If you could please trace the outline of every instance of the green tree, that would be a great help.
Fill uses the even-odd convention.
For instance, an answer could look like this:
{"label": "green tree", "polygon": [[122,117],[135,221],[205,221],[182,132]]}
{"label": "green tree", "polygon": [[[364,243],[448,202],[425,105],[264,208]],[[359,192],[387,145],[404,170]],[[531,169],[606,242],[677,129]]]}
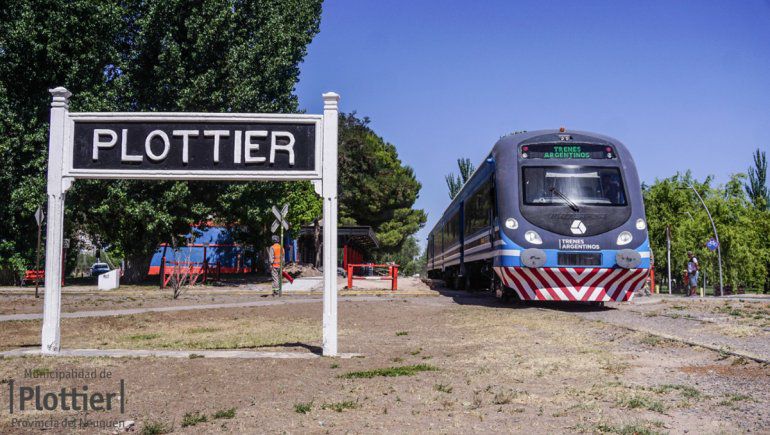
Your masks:
{"label": "green tree", "polygon": [[394,254],[380,253],[377,257],[377,262],[392,261],[399,265],[399,276],[410,276],[416,273],[421,273],[422,267],[420,263],[420,249],[416,236],[410,235],[402,244],[399,250]]}
{"label": "green tree", "polygon": [[341,225],[367,225],[373,228],[381,244],[381,250],[387,253],[396,253],[407,239],[426,223],[426,213],[421,209],[412,209],[421,188],[411,167],[402,164],[394,145],[387,143],[368,126],[370,122],[369,117],[357,118],[355,113],[340,114],[339,147],[339,220]]}
{"label": "green tree", "polygon": [[3,223],[0,232],[0,268],[24,269],[33,265],[36,240],[36,224],[32,216],[38,206],[45,208],[45,199],[48,123],[50,100],[49,88],[65,84],[80,94],[80,101],[95,101],[100,96],[110,94],[103,72],[105,66],[113,63],[117,53],[114,44],[122,27],[123,8],[116,2],[108,2],[40,0],[5,2],[0,10],[0,155],[3,163],[0,168],[0,219]]}
{"label": "green tree", "polygon": [[767,177],[767,162],[765,152],[757,149],[753,156],[754,166],[748,169],[748,182],[744,184],[746,192],[754,205],[759,208],[766,208],[770,207],[770,193],[768,192]]}
{"label": "green tree", "polygon": [[449,192],[450,199],[454,199],[462,188],[465,183],[469,180],[476,168],[475,167],[469,158],[459,158],[457,161],[459,171],[459,175],[452,173],[446,175],[445,179]]}
{"label": "green tree", "polygon": [[658,180],[643,190],[651,247],[655,255],[656,274],[663,283],[666,279],[666,227],[670,226],[672,239],[671,246],[672,277],[679,282],[687,261],[686,252],[692,250],[701,261],[703,269],[712,285],[718,283],[718,276],[716,252],[709,251],[704,243],[713,237],[713,230],[703,207],[689,187],[693,185],[703,198],[712,215],[719,234],[723,261],[724,284],[734,286],[762,287],[768,276],[767,263],[770,259],[770,245],[767,231],[770,226],[770,212],[753,207],[743,189],[744,174],[734,174],[726,185],[713,187],[709,177],[703,183],[693,179],[689,171],[663,180]]}
{"label": "green tree", "polygon": [[[44,200],[47,125],[50,99],[46,89],[62,84],[75,94],[70,105],[72,111],[205,111],[228,112],[295,112],[298,101],[293,92],[307,46],[319,29],[321,0],[220,0],[144,2],[139,0],[94,2],[87,0],[23,0],[10,3],[0,10],[0,146],[4,161],[1,175],[0,200],[10,205],[1,211],[8,233],[0,237],[0,254],[5,262],[16,261],[5,255],[14,251],[27,261],[34,247],[31,214]],[[243,237],[256,243],[263,238],[264,229],[253,215],[288,197],[308,195],[308,183],[297,183],[279,187],[272,183],[141,182],[120,180],[116,181],[77,181],[68,195],[67,233],[79,230],[99,239],[108,240],[127,260],[126,280],[133,281],[143,277],[150,256],[157,244],[188,230],[190,224],[210,217],[225,222],[248,223]],[[293,210],[296,217],[315,213],[319,202],[309,199]]]}

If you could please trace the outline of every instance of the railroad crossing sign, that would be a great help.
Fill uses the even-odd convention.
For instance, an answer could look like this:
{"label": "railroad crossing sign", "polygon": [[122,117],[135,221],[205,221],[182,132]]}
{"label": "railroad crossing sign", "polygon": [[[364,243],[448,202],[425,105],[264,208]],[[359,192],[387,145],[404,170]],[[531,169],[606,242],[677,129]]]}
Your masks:
{"label": "railroad crossing sign", "polygon": [[[283,250],[284,230],[288,230],[289,226],[286,220],[286,216],[288,212],[289,204],[285,203],[280,211],[278,209],[275,205],[272,208],[272,212],[276,217],[271,226],[271,232],[275,233],[280,226],[280,231],[279,238],[281,246],[281,254]],[[278,296],[282,296],[283,266],[284,258],[282,253],[279,266]]]}
{"label": "railroad crossing sign", "polygon": [[280,212],[276,206],[272,206],[272,212],[276,218],[273,222],[271,226],[271,232],[275,233],[279,226],[282,226],[284,230],[289,230],[289,225],[286,220],[286,216],[288,212],[289,205],[288,203],[283,206]]}
{"label": "railroad crossing sign", "polygon": [[35,218],[38,226],[39,227],[41,226],[43,221],[44,215],[42,210],[40,206],[39,205],[34,215]]}
{"label": "railroad crossing sign", "polygon": [[710,251],[714,251],[718,248],[719,244],[714,238],[712,238],[706,243],[706,246]]}

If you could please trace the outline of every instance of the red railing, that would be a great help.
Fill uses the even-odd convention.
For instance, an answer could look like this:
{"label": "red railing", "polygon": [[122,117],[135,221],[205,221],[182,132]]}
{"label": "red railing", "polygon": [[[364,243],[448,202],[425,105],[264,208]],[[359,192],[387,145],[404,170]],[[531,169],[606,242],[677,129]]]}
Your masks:
{"label": "red railing", "polygon": [[[353,287],[353,281],[355,279],[391,280],[391,290],[394,291],[398,289],[398,269],[399,265],[395,264],[378,264],[369,263],[365,264],[347,264],[347,275],[348,283],[347,288],[350,289]],[[374,275],[370,276],[362,275],[354,275],[354,268],[366,268],[370,269],[381,268],[387,268],[387,275]]]}
{"label": "red railing", "polygon": [[25,274],[23,281],[26,282],[32,282],[36,280],[44,281],[45,277],[45,271],[43,270],[27,270],[26,269]]}
{"label": "red railing", "polygon": [[[160,270],[160,288],[164,289],[168,284],[175,272],[175,268],[181,268],[186,278],[189,279],[189,285],[194,285],[202,275],[202,282],[206,284],[210,268],[207,261],[201,262],[179,262],[169,261],[162,256]],[[221,269],[221,264],[217,262],[215,271],[217,280],[219,280]]]}

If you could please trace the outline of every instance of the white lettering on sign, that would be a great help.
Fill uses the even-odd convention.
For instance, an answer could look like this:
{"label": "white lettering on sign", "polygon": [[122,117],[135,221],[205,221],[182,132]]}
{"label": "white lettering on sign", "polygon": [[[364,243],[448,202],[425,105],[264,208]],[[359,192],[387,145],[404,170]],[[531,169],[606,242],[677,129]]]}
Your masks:
{"label": "white lettering on sign", "polygon": [[234,163],[239,164],[241,163],[242,139],[242,133],[239,129],[235,131],[234,146]]}
{"label": "white lettering on sign", "polygon": [[[117,142],[117,135],[115,131],[107,129],[95,129],[93,135],[93,140],[92,159],[97,162],[98,158],[99,148],[110,148],[114,146]],[[106,142],[101,141],[101,136],[110,136],[110,140]]]}
{"label": "white lettering on sign", "polygon": [[252,156],[252,151],[259,151],[259,143],[252,142],[252,138],[267,138],[268,132],[264,130],[251,130],[245,132],[245,150],[244,159],[245,163],[261,163],[266,161],[265,157]]}
{"label": "white lettering on sign", "polygon": [[[287,153],[290,167],[295,165],[295,156],[294,147],[296,142],[295,137],[292,133],[285,131],[249,130],[245,131],[235,130],[233,142],[233,160],[234,164],[247,163],[263,163],[268,161],[268,157],[258,155],[261,143],[257,140],[270,138],[269,163],[274,165],[277,152]],[[144,139],[144,152],[151,161],[159,162],[167,158],[171,150],[171,141],[167,132],[159,129],[151,131]],[[117,131],[110,129],[94,129],[92,143],[92,161],[98,161],[100,149],[112,148],[117,144],[118,138]],[[201,130],[171,130],[171,136],[175,138],[181,138],[181,159],[183,164],[189,164],[189,154],[190,138],[200,136]],[[213,163],[220,163],[220,147],[223,138],[229,138],[232,132],[228,130],[203,130],[203,137],[213,139]],[[121,162],[142,162],[145,157],[141,154],[129,154],[128,147],[128,129],[121,129]],[[158,153],[158,141],[163,146]]]}
{"label": "white lettering on sign", "polygon": [[586,243],[584,239],[559,239],[559,249],[566,250],[599,250],[601,249],[599,244]]}
{"label": "white lettering on sign", "polygon": [[204,137],[214,137],[213,155],[213,159],[214,163],[219,163],[219,157],[220,137],[229,137],[229,130],[204,130]]}
{"label": "white lettering on sign", "polygon": [[142,155],[132,155],[128,154],[127,147],[127,129],[122,129],[121,140],[121,161],[140,162],[144,159]]}
{"label": "white lettering on sign", "polygon": [[[275,154],[276,150],[287,151],[289,154],[289,163],[292,167],[295,163],[294,152],[294,148],[295,140],[294,136],[290,133],[286,132],[272,132],[271,146],[270,153],[270,164],[274,164],[275,160]],[[280,145],[276,142],[279,137],[288,139],[288,143],[284,145]]]}
{"label": "white lettering on sign", "polygon": [[199,130],[175,130],[172,132],[173,136],[180,136],[183,138],[182,153],[182,162],[187,165],[189,158],[189,136],[199,136]]}
{"label": "white lettering on sign", "polygon": [[[166,158],[169,152],[170,148],[170,143],[169,138],[167,134],[161,130],[155,130],[148,134],[145,140],[145,151],[149,158],[154,161],[160,161]],[[162,140],[164,146],[162,154],[155,154],[152,149],[152,140],[155,136],[159,136]]]}

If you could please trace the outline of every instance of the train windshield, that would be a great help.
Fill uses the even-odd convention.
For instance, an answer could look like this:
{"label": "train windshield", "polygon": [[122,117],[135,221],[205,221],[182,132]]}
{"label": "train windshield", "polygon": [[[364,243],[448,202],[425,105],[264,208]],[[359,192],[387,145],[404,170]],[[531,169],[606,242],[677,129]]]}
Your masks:
{"label": "train windshield", "polygon": [[523,167],[524,203],[528,205],[575,204],[606,206],[626,206],[627,202],[622,180],[621,174],[618,168],[606,167]]}

